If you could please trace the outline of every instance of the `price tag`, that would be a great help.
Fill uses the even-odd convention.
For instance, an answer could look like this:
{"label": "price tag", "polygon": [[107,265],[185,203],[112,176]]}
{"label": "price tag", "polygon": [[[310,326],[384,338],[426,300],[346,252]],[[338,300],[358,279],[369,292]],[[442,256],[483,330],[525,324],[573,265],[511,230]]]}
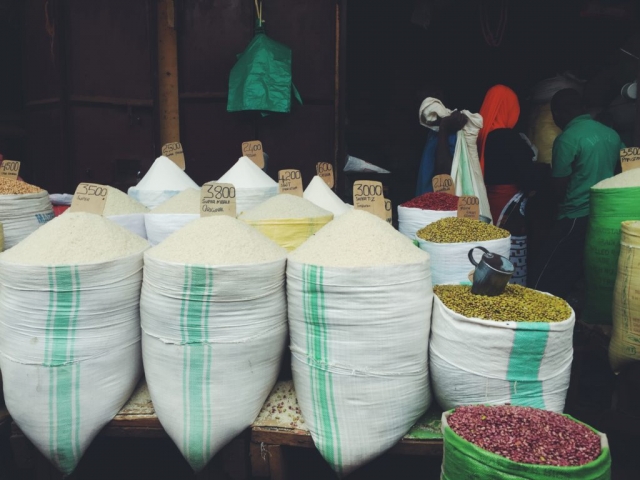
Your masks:
{"label": "price tag", "polygon": [[295,195],[302,197],[303,195],[303,189],[301,175],[300,170],[290,169],[280,170],[278,174],[280,193],[284,193],[288,194]]}
{"label": "price tag", "polygon": [[381,182],[365,180],[355,181],[353,188],[353,203],[355,209],[363,210],[378,216],[384,220],[386,220],[387,216],[385,209],[385,205],[383,193],[383,187]]}
{"label": "price tag", "polygon": [[394,223],[393,222],[393,217],[392,204],[391,200],[385,198],[384,200],[385,204],[385,220],[390,224]]}
{"label": "price tag", "polygon": [[0,169],[0,176],[10,177],[14,179],[18,178],[21,163],[20,161],[8,160],[3,160]]}
{"label": "price tag", "polygon": [[103,185],[88,183],[80,183],[75,192],[69,211],[74,212],[84,212],[102,215],[106,204],[108,193],[108,188]]}
{"label": "price tag", "polygon": [[167,157],[170,159],[183,170],[185,170],[185,159],[181,143],[176,142],[165,144],[162,148],[162,155]]}
{"label": "price tag", "polygon": [[329,188],[334,188],[334,178],[333,165],[329,163],[325,162],[319,162],[316,167],[317,175],[325,181]]}
{"label": "price tag", "polygon": [[261,141],[257,140],[242,143],[242,155],[247,157],[251,159],[260,169],[263,169],[265,165],[263,147]]}
{"label": "price tag", "polygon": [[432,182],[434,192],[442,192],[450,194],[455,196],[455,185],[451,176],[446,174],[438,175],[433,177]]}
{"label": "price tag", "polygon": [[620,150],[620,158],[622,170],[624,172],[636,168],[640,168],[640,147],[632,147]]}
{"label": "price tag", "polygon": [[479,201],[478,197],[472,196],[460,196],[458,203],[457,217],[466,218],[477,220],[479,219]]}
{"label": "price tag", "polygon": [[208,182],[201,187],[200,215],[203,217],[218,215],[226,215],[236,217],[236,190],[233,184],[228,183]]}

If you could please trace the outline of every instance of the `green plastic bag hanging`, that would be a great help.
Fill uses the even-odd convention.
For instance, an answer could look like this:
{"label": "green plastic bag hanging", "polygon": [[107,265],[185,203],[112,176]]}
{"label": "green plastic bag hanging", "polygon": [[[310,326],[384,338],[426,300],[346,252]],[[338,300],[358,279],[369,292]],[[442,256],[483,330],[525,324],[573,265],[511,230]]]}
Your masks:
{"label": "green plastic bag hanging", "polygon": [[292,81],[292,53],[289,47],[270,38],[265,34],[262,18],[262,10],[260,7],[258,15],[256,34],[243,53],[239,55],[236,63],[230,72],[227,111],[234,112],[250,110],[259,111],[264,115],[268,112],[287,113],[291,111],[292,95],[302,104],[302,100]]}

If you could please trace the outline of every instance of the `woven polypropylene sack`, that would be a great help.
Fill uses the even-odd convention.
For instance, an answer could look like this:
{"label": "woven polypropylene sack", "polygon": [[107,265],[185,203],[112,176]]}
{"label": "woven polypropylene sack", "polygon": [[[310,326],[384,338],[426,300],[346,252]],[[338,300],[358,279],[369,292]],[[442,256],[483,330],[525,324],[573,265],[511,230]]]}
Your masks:
{"label": "woven polypropylene sack", "polygon": [[407,265],[353,268],[323,267],[304,264],[289,260],[287,267],[287,290],[293,378],[299,404],[316,446],[325,459],[338,474],[345,475],[381,454],[398,442],[430,405],[430,396],[427,356],[431,309],[433,296],[428,261]]}
{"label": "woven polypropylene sack", "polygon": [[508,404],[539,408],[562,413],[568,388],[573,355],[573,328],[576,320],[573,311],[567,320],[553,323],[539,322],[496,321],[466,317],[450,310],[436,295],[434,302],[429,353],[429,361],[433,391],[437,401],[444,410],[464,405],[485,404],[497,405]]}
{"label": "woven polypropylene sack", "polygon": [[584,319],[587,323],[598,324],[612,324],[613,289],[616,280],[618,260],[620,251],[620,228],[621,222],[629,220],[640,220],[640,188],[624,188],[596,189],[592,188],[590,194],[590,214],[585,249],[586,302],[584,309]]}
{"label": "woven polypropylene sack", "polygon": [[443,218],[457,216],[457,210],[449,211],[423,210],[423,209],[398,206],[397,210],[398,214],[398,231],[412,240],[416,238],[416,233],[417,231],[434,222]]}
{"label": "woven polypropylene sack", "polygon": [[618,372],[627,364],[640,361],[640,297],[637,293],[640,289],[640,222],[634,221],[622,222],[619,261],[613,299],[613,330],[609,347],[609,360],[614,371]]}
{"label": "woven polypropylene sack", "polygon": [[133,214],[127,214],[111,216],[105,217],[117,224],[123,227],[129,231],[145,239],[147,238],[146,230],[145,225],[145,213],[137,213]]}
{"label": "woven polypropylene sack", "polygon": [[[584,480],[609,480],[611,476],[611,456],[607,436],[591,428],[601,439],[601,453],[598,458],[582,466],[566,467],[517,463],[511,460],[483,449],[469,442],[458,435],[449,427],[447,419],[454,411],[443,412],[442,419],[442,430],[444,438],[444,449],[441,480],[481,479],[504,480],[545,480],[549,479]],[[568,415],[571,420],[577,421]]]}
{"label": "woven polypropylene sack", "polygon": [[64,474],[71,473],[94,437],[120,410],[129,398],[141,374],[139,298],[142,278],[142,253],[112,261],[76,266],[28,266],[11,264],[0,260],[0,366],[2,370],[6,404],[13,419],[31,442]]}
{"label": "woven polypropylene sack", "polygon": [[144,217],[146,234],[150,244],[153,246],[157,245],[174,232],[180,229],[195,220],[201,217],[199,214],[162,214],[146,213]]}
{"label": "woven polypropylene sack", "polygon": [[[127,194],[146,207],[151,210],[182,192],[179,190],[140,190],[135,187],[130,187]],[[194,188],[199,188],[194,182]]]}
{"label": "woven polypropylene sack", "polygon": [[4,231],[4,249],[11,248],[46,223],[54,218],[54,215],[48,192],[43,191],[38,193],[19,195],[0,195],[0,223],[2,223]]}
{"label": "woven polypropylene sack", "polygon": [[[472,248],[481,246],[485,248],[490,252],[509,258],[511,249],[511,236],[505,238],[486,241],[482,241],[465,243],[437,243],[424,240],[418,237],[417,240],[420,248],[429,253],[431,260],[432,281],[434,285],[443,284],[462,284],[469,283],[469,274],[475,268],[468,258],[468,253]],[[474,250],[474,259],[479,262],[481,259],[483,252],[479,250]]]}
{"label": "woven polypropylene sack", "polygon": [[155,410],[162,425],[195,471],[201,470],[222,447],[252,424],[263,405],[277,378],[287,334],[285,289],[284,280],[285,259],[263,264],[209,267],[166,262],[151,258],[146,255],[141,303],[143,360],[147,382]]}
{"label": "woven polypropylene sack", "polygon": [[290,251],[293,250],[299,246],[333,219],[333,215],[322,217],[294,219],[252,220],[239,219],[255,228],[282,247]]}
{"label": "woven polypropylene sack", "polygon": [[239,215],[254,208],[263,203],[270,198],[278,195],[279,191],[278,185],[266,187],[245,188],[247,187],[236,187],[236,213]]}

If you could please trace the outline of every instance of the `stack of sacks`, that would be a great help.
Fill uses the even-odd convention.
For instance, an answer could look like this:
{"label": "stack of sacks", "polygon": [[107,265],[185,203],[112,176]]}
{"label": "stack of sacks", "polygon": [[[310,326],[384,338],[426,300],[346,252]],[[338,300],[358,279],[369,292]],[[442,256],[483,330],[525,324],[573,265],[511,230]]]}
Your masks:
{"label": "stack of sacks", "polygon": [[139,306],[144,250],[148,248],[147,241],[99,215],[69,212],[56,218],[0,257],[0,366],[2,370],[6,404],[13,419],[31,442],[66,476],[72,472],[94,437],[120,410],[130,396],[142,373]]}
{"label": "stack of sacks", "polygon": [[330,223],[288,256],[287,268],[287,292],[293,379],[299,404],[316,446],[338,475],[346,475],[384,452],[398,442],[430,405],[427,355],[433,294],[428,255],[383,220],[366,212],[354,209]]}
{"label": "stack of sacks", "polygon": [[183,170],[167,157],[161,156],[156,159],[147,173],[137,185],[129,189],[128,194],[148,208],[152,209],[184,190],[188,188],[198,189],[199,187]]}
{"label": "stack of sacks", "polygon": [[53,219],[54,215],[48,192],[34,185],[4,177],[0,177],[0,223],[3,227],[4,235],[4,248],[9,249],[25,238],[41,226]]}
{"label": "stack of sacks", "polygon": [[144,280],[141,302],[144,368],[153,404],[161,423],[193,468],[198,472],[227,443],[252,424],[276,381],[287,334],[285,283],[286,251],[254,229],[231,217],[214,216],[198,219],[172,235],[145,255]]}
{"label": "stack of sacks", "polygon": [[145,239],[147,239],[144,219],[144,215],[149,211],[149,209],[131,197],[116,188],[107,186],[108,192],[107,199],[103,213],[103,216]]}
{"label": "stack of sacks", "polygon": [[640,169],[633,169],[602,181],[592,187],[590,191],[590,206],[589,221],[585,249],[586,302],[584,310],[584,319],[587,323],[612,325],[613,292],[616,279],[620,248],[621,222],[631,220],[640,220]]}
{"label": "stack of sacks", "polygon": [[268,199],[278,194],[279,190],[279,185],[265,173],[252,161],[247,157],[242,156],[235,165],[220,178],[217,182],[233,184],[236,190],[236,209],[238,214],[254,208]]}
{"label": "stack of sacks", "polygon": [[243,213],[238,218],[257,229],[287,250],[292,250],[296,248],[333,219],[333,214],[321,208],[309,201],[297,196],[286,194],[280,194],[270,199],[253,209]]}
{"label": "stack of sacks", "polygon": [[316,205],[332,213],[336,217],[348,212],[353,209],[353,206],[343,202],[326,183],[323,179],[318,176],[314,176],[314,177],[303,193],[303,198],[310,201]]}
{"label": "stack of sacks", "polygon": [[145,224],[148,238],[151,245],[157,245],[174,232],[200,217],[200,201],[201,193],[200,189],[188,188],[177,195],[171,198],[145,215]]}

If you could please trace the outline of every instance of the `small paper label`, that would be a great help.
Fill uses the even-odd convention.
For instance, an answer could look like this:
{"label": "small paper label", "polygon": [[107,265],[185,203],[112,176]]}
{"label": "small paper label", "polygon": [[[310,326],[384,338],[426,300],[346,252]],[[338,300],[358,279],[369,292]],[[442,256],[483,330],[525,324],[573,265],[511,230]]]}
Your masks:
{"label": "small paper label", "polygon": [[228,183],[208,182],[203,185],[201,189],[200,214],[203,217],[218,215],[226,215],[236,217],[236,190],[233,184]]}
{"label": "small paper label", "polygon": [[385,198],[384,200],[385,204],[385,218],[388,223],[391,224],[393,223],[393,217],[392,204],[391,200]]}
{"label": "small paper label", "polygon": [[640,168],[640,147],[631,147],[620,150],[620,159],[622,170],[623,172],[634,169]]}
{"label": "small paper label", "polygon": [[285,170],[280,170],[278,176],[279,181],[280,193],[284,193],[288,194],[295,195],[302,197],[303,195],[303,188],[300,170],[290,169]]}
{"label": "small paper label", "polygon": [[378,216],[384,220],[386,220],[387,216],[385,209],[385,205],[383,193],[383,187],[382,182],[366,180],[355,181],[353,188],[353,203],[355,209],[363,210]]}
{"label": "small paper label", "polygon": [[251,159],[260,169],[263,169],[265,165],[263,147],[261,141],[257,140],[242,143],[242,155],[247,157]]}
{"label": "small paper label", "polygon": [[455,185],[451,176],[446,174],[441,174],[433,177],[432,182],[434,192],[442,192],[450,194],[455,196]]}
{"label": "small paper label", "polygon": [[185,170],[185,159],[181,143],[176,142],[165,144],[162,148],[162,155],[170,159],[183,170]]}
{"label": "small paper label", "polygon": [[69,211],[76,212],[84,212],[102,215],[105,207],[108,194],[108,188],[103,185],[88,183],[80,183],[77,188],[74,195]]}
{"label": "small paper label", "polygon": [[317,175],[325,181],[329,188],[334,188],[334,178],[333,165],[329,163],[325,162],[319,162],[316,167]]}
{"label": "small paper label", "polygon": [[460,196],[458,203],[457,217],[466,218],[477,220],[479,219],[479,201],[478,197],[472,196]]}
{"label": "small paper label", "polygon": [[14,179],[18,178],[21,163],[20,161],[8,160],[4,159],[0,168],[0,176],[10,177]]}

